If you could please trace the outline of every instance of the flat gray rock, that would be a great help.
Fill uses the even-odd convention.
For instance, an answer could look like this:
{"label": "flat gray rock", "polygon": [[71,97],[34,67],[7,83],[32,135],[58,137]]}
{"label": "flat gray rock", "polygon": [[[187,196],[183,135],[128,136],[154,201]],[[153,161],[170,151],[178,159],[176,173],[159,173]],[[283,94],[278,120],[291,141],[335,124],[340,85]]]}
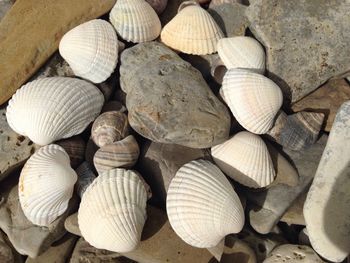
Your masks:
{"label": "flat gray rock", "polygon": [[328,137],[324,134],[315,144],[303,151],[295,151],[285,150],[285,151],[292,161],[298,171],[299,177],[299,181],[297,185],[293,186],[281,183],[276,184],[265,190],[257,192],[255,191],[245,191],[248,200],[249,220],[252,227],[258,232],[262,234],[269,233],[287,210],[299,196],[307,190],[312,180],[316,170]]}
{"label": "flat gray rock", "polygon": [[266,50],[266,64],[268,76],[276,82],[283,90],[285,99],[295,102],[302,98],[333,77],[342,75],[350,70],[350,15],[350,5],[348,1],[340,0],[331,1],[327,0],[310,1],[304,0],[289,1],[285,0],[253,0],[247,11],[247,15],[250,21],[250,28],[253,33],[263,44]]}
{"label": "flat gray rock", "polygon": [[66,232],[64,228],[64,219],[78,207],[77,198],[73,197],[70,202],[68,209],[64,214],[57,219],[48,227],[42,227],[34,225],[26,218],[19,203],[18,192],[18,186],[16,185],[11,187],[7,190],[1,189],[1,193],[3,194],[3,199],[0,205],[0,227],[7,235],[12,244],[18,252],[24,255],[27,255],[33,258],[36,257],[48,249],[52,243],[61,238]]}
{"label": "flat gray rock", "polygon": [[143,136],[153,141],[162,143],[177,144],[194,148],[207,148],[225,141],[228,137],[230,125],[230,115],[225,105],[219,101],[209,88],[199,71],[183,60],[175,53],[161,43],[153,42],[139,44],[124,51],[121,56],[120,78],[122,90],[127,93],[126,104],[129,114],[129,123],[134,130]]}
{"label": "flat gray rock", "polygon": [[307,246],[299,245],[286,244],[278,247],[274,249],[267,259],[262,262],[265,263],[286,262],[291,263],[322,263],[324,262],[316,253],[311,247]]}
{"label": "flat gray rock", "polygon": [[1,0],[0,3],[0,22],[5,15],[6,15],[7,11],[11,8],[15,1],[16,0]]}
{"label": "flat gray rock", "polygon": [[24,163],[40,146],[35,145],[28,137],[21,136],[13,131],[8,124],[6,118],[6,109],[0,109],[0,181],[7,177],[14,169]]}
{"label": "flat gray rock", "polygon": [[311,187],[308,193],[304,207],[304,215],[307,229],[311,243],[316,252],[329,261],[338,262],[342,262],[350,253],[350,155],[350,101],[346,101],[339,109],[332,127],[326,147],[324,151]]}
{"label": "flat gray rock", "polygon": [[138,163],[138,170],[142,171],[142,175],[150,186],[156,200],[161,200],[161,205],[165,205],[168,187],[172,179],[180,167],[193,160],[201,158],[210,158],[210,154],[209,150],[188,148],[183,146],[171,144],[164,144],[152,142],[148,142],[143,145],[141,154]]}

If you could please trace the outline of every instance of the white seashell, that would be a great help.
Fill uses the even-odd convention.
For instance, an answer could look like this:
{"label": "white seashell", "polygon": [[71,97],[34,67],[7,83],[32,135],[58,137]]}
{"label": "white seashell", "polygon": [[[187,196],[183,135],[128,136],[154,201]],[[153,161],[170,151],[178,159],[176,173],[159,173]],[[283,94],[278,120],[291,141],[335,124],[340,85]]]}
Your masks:
{"label": "white seashell", "polygon": [[43,226],[49,226],[53,221],[67,210],[69,201],[72,196],[77,176],[73,169],[70,166],[70,160],[68,155],[63,148],[53,144],[40,148],[40,149],[28,159],[21,172],[19,180],[19,200],[23,211],[28,220],[36,225]]}
{"label": "white seashell", "polygon": [[274,82],[262,75],[243,69],[230,69],[225,74],[220,94],[227,104],[237,121],[247,130],[256,134],[263,134],[272,128],[276,114],[282,106],[283,98],[281,90]]}
{"label": "white seashell", "polygon": [[102,93],[92,84],[83,80],[71,78],[59,77],[39,79],[28,83],[21,87],[13,96],[8,105],[6,114],[7,120],[11,128],[19,134],[27,136],[35,143],[41,145],[46,145],[58,140],[71,137],[81,133],[98,115],[103,105],[104,101]]}
{"label": "white seashell", "polygon": [[105,249],[117,252],[128,252],[134,250],[140,241],[142,231],[146,218],[146,210],[147,194],[143,183],[134,171],[117,168],[101,174],[93,182],[86,190],[82,198],[78,213],[78,223],[83,237],[93,246],[100,249]]}
{"label": "white seashell", "polygon": [[237,68],[250,69],[255,71],[255,72],[263,74],[265,70],[265,55],[264,50],[260,43],[254,39],[250,37],[240,36],[229,38],[223,38],[218,41],[217,47],[218,53],[221,59],[225,65],[228,69]]}
{"label": "white seashell", "polygon": [[167,212],[170,224],[179,237],[192,246],[203,248],[215,247],[227,234],[240,232],[244,224],[244,213],[242,205],[239,198],[232,187],[230,183],[221,171],[213,164],[204,160],[196,160],[188,163],[180,168],[170,183],[167,195]]}
{"label": "white seashell", "polygon": [[236,181],[246,186],[254,188],[258,188],[267,186],[272,183],[275,177],[275,172],[271,158],[267,147],[263,140],[257,135],[247,132],[239,132],[230,139],[221,144],[211,148],[211,153],[215,162],[223,172]]}
{"label": "white seashell", "polygon": [[183,53],[199,55],[211,54],[217,51],[217,42],[224,36],[221,30],[214,20],[207,11],[202,8],[194,1],[187,1],[182,4],[179,9],[179,13],[167,24],[164,27],[161,33],[161,41],[168,46]]}
{"label": "white seashell", "polygon": [[75,75],[91,81],[94,83],[100,83],[106,80],[112,73],[117,65],[118,57],[118,41],[116,33],[112,25],[105,21],[100,19],[95,19],[77,26],[66,33],[61,40],[59,46],[59,51],[62,56],[68,63],[72,69]]}
{"label": "white seashell", "polygon": [[161,29],[161,24],[159,18],[154,10],[146,1],[142,0],[118,0],[115,5],[112,9],[110,13],[110,21],[115,28],[119,36],[125,40],[137,43],[151,41],[155,39],[159,36]]}

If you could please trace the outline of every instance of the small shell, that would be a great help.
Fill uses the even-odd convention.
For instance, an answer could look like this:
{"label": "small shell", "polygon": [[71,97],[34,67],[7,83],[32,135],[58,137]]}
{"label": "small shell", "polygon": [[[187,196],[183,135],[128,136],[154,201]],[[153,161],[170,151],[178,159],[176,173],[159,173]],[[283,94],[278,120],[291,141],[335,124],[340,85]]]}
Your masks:
{"label": "small shell", "polygon": [[146,0],[156,12],[158,15],[162,13],[166,7],[167,5],[168,0]]}
{"label": "small shell", "polygon": [[68,63],[74,72],[74,74],[95,83],[100,83],[106,80],[114,70],[117,64],[118,58],[118,41],[116,33],[112,25],[105,21],[100,19],[95,19],[82,24],[72,29],[65,34],[61,40],[59,46],[59,51],[61,55]]}
{"label": "small shell", "polygon": [[161,29],[161,24],[159,19],[156,13],[150,5],[146,1],[142,0],[118,0],[115,5],[112,9],[110,13],[110,21],[115,28],[117,32],[124,40],[129,41],[136,43],[151,41],[155,39],[159,36]]}
{"label": "small shell", "polygon": [[161,33],[161,41],[168,46],[172,48],[188,54],[201,55],[210,54],[217,51],[217,41],[222,38],[223,34],[221,30],[209,13],[198,5],[195,1],[186,1],[179,7],[179,12],[163,29]]}
{"label": "small shell", "polygon": [[272,183],[275,177],[275,172],[271,158],[267,147],[263,140],[257,135],[247,132],[240,132],[227,141],[219,145],[212,147],[211,150],[212,155],[215,162],[224,173],[243,185],[254,188],[265,187]]}
{"label": "small shell", "polygon": [[93,246],[100,249],[105,249],[117,252],[128,252],[134,250],[140,242],[141,234],[146,218],[146,210],[147,194],[144,186],[137,174],[132,171],[118,168],[102,174],[95,179],[85,192],[82,198],[78,213],[78,222],[83,238]]}
{"label": "small shell", "polygon": [[250,37],[240,36],[229,38],[223,38],[218,41],[217,47],[218,53],[221,59],[227,68],[228,69],[237,68],[250,69],[258,73],[264,74],[265,68],[265,55],[264,50],[260,43],[254,39]]}
{"label": "small shell", "polygon": [[266,133],[273,126],[275,117],[282,105],[283,99],[281,90],[274,82],[262,75],[241,69],[229,69],[225,75],[220,93],[222,97],[226,102],[237,121],[247,130],[253,133],[260,134]]}
{"label": "small shell", "polygon": [[169,221],[172,227],[179,237],[189,244],[196,247],[205,248],[216,246],[227,234],[240,232],[244,224],[244,212],[239,198],[232,187],[230,183],[221,171],[214,165],[208,161],[200,160],[195,160],[186,164],[179,169],[169,186],[166,205]]}
{"label": "small shell", "polygon": [[85,158],[85,151],[86,145],[84,140],[79,136],[75,136],[70,138],[61,140],[56,142],[56,144],[60,146],[65,150],[68,155],[70,159],[70,163],[73,169],[77,168],[84,160]]}
{"label": "small shell", "polygon": [[76,190],[79,196],[82,197],[82,196],[89,185],[93,182],[96,177],[96,176],[93,172],[88,162],[84,161],[76,170],[76,172],[78,176],[78,179],[76,185]]}
{"label": "small shell", "polygon": [[309,146],[316,142],[323,123],[324,117],[323,113],[310,112],[306,112],[302,111],[288,116],[283,112],[280,113],[277,118],[274,127],[269,131],[267,133],[273,140],[285,147],[292,150],[300,150]]}
{"label": "small shell", "polygon": [[112,169],[120,167],[127,168],[134,166],[137,161],[140,151],[138,144],[134,137],[131,135],[124,139],[104,146],[99,149],[95,154],[94,159],[94,163],[95,167],[99,174]]}
{"label": "small shell", "polygon": [[81,133],[98,115],[103,105],[104,101],[103,95],[95,86],[88,82],[83,80],[65,77],[53,77],[39,79],[28,83],[20,88],[13,96],[9,103],[6,114],[7,120],[11,128],[19,134],[27,136],[35,143],[41,145],[46,145],[58,140],[71,137]]}
{"label": "small shell", "polygon": [[21,172],[19,180],[19,200],[22,208],[25,215],[33,224],[41,226],[49,226],[54,220],[65,212],[68,206],[69,201],[72,196],[75,182],[78,179],[76,174],[69,164],[69,157],[62,147],[52,144],[41,148],[29,158]]}
{"label": "small shell", "polygon": [[94,122],[92,128],[91,135],[93,140],[97,146],[102,147],[104,146],[120,140],[126,137],[129,132],[127,116],[123,113],[115,111],[111,111],[101,114]]}

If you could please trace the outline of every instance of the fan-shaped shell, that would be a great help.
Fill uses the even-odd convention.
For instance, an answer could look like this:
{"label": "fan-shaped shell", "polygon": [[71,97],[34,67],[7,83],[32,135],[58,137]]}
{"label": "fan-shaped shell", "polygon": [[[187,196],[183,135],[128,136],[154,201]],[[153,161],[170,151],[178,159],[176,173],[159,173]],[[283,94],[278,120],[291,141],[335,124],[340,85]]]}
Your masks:
{"label": "fan-shaped shell", "polygon": [[118,168],[104,173],[95,179],[85,192],[82,198],[78,213],[78,223],[83,237],[92,245],[97,248],[118,252],[129,252],[136,248],[140,240],[142,231],[146,218],[146,208],[147,194],[144,186],[137,174],[132,171]]}
{"label": "fan-shaped shell", "polygon": [[71,78],[59,77],[39,79],[28,83],[20,88],[13,96],[8,105],[6,114],[7,120],[11,128],[19,134],[27,136],[35,143],[41,145],[46,145],[58,140],[80,134],[98,115],[102,107],[104,100],[102,93],[93,85],[83,80]]}
{"label": "fan-shaped shell", "polygon": [[72,196],[75,183],[77,179],[77,175],[71,167],[69,157],[62,147],[53,144],[41,148],[28,159],[21,172],[19,180],[19,200],[24,213],[28,220],[37,225],[44,226],[50,225],[54,220],[65,212],[68,206],[69,201]]}
{"label": "fan-shaped shell", "polygon": [[112,169],[120,167],[128,168],[133,166],[137,161],[140,152],[138,144],[134,137],[131,135],[124,139],[104,146],[97,151],[94,156],[94,163],[95,167],[99,174]]}
{"label": "fan-shaped shell", "polygon": [[124,40],[129,41],[136,43],[151,41],[155,39],[159,36],[161,29],[161,24],[159,19],[156,13],[152,7],[144,0],[118,0],[115,5],[112,9],[110,13],[110,21],[115,28],[117,32]]}
{"label": "fan-shaped shell", "polygon": [[195,247],[206,248],[216,246],[227,234],[240,232],[244,224],[244,212],[239,198],[229,182],[222,172],[213,164],[204,160],[196,160],[188,163],[180,168],[170,183],[167,195],[167,212],[170,224],[176,233],[187,243]]}
{"label": "fan-shaped shell", "polygon": [[100,19],[95,19],[82,24],[72,29],[65,34],[61,40],[59,46],[59,51],[63,58],[68,62],[74,73],[76,75],[89,80],[95,83],[100,83],[106,80],[114,70],[117,64],[118,56],[118,41],[116,33],[112,25],[105,21]]}
{"label": "fan-shaped shell", "polygon": [[260,134],[264,134],[273,126],[275,117],[282,105],[283,99],[281,90],[274,82],[264,76],[247,70],[239,69],[230,69],[225,74],[222,87],[220,93],[223,98],[229,107],[234,116],[241,125],[247,130],[253,133]]}
{"label": "fan-shaped shell", "polygon": [[168,46],[183,53],[199,55],[211,54],[217,51],[217,41],[222,38],[223,34],[221,30],[214,20],[207,11],[202,8],[194,1],[188,1],[183,3],[178,14],[167,24],[166,24],[161,33],[161,41]]}
{"label": "fan-shaped shell", "polygon": [[265,70],[265,55],[264,50],[258,41],[250,37],[240,36],[229,38],[223,38],[218,41],[217,47],[218,53],[221,59],[225,65],[228,69],[235,68],[251,69],[259,73],[263,74]]}
{"label": "fan-shaped shell", "polygon": [[258,188],[267,186],[272,183],[275,177],[275,172],[271,158],[267,147],[263,140],[257,135],[247,132],[240,132],[227,141],[211,148],[211,153],[215,162],[223,172],[238,182],[246,186],[254,188]]}
{"label": "fan-shaped shell", "polygon": [[127,117],[124,113],[116,111],[110,111],[102,114],[95,120],[92,127],[91,136],[94,142],[100,147],[107,145],[120,140],[126,137],[129,131]]}

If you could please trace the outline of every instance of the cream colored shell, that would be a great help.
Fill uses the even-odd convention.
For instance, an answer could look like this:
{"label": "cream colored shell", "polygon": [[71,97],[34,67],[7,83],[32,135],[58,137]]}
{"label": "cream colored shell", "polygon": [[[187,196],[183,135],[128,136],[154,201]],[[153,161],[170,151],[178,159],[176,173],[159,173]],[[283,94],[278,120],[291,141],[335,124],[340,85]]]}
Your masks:
{"label": "cream colored shell", "polygon": [[134,171],[117,168],[101,174],[92,183],[86,190],[82,197],[81,203],[78,212],[78,223],[83,237],[93,246],[100,249],[105,249],[117,252],[129,252],[136,248],[140,241],[142,231],[146,218],[146,210],[147,194],[143,183]]}
{"label": "cream colored shell", "polygon": [[118,0],[115,5],[112,9],[110,13],[110,21],[115,28],[119,36],[125,40],[136,43],[151,41],[155,39],[159,36],[161,29],[161,24],[159,18],[154,10],[146,1],[142,0]]}
{"label": "cream colored shell", "polygon": [[184,7],[179,12],[169,23],[165,25],[161,33],[161,41],[168,46],[183,53],[199,55],[211,54],[217,51],[217,42],[224,36],[221,30],[209,13],[197,4],[193,3],[190,3],[194,1],[183,2]]}
{"label": "cream colored shell", "polygon": [[69,157],[62,147],[52,144],[41,148],[34,154],[29,159],[24,166],[21,172],[19,180],[19,200],[23,211],[28,220],[36,225],[43,226],[49,226],[53,221],[67,210],[69,200],[72,196],[75,183],[77,179],[77,175],[71,167]]}
{"label": "cream colored shell", "polygon": [[104,20],[99,19],[95,19],[80,25],[67,32],[60,41],[59,47],[59,51],[61,55],[68,63],[72,69],[75,75],[91,81],[94,83],[100,83],[106,80],[112,73],[117,65],[118,57],[118,41],[116,33],[112,25]]}
{"label": "cream colored shell", "polygon": [[271,158],[267,147],[263,140],[257,135],[244,131],[236,134],[232,138],[221,144],[211,148],[211,153],[215,162],[223,172],[236,181],[248,187],[257,188],[265,187],[272,183],[275,177],[275,172]]}
{"label": "cream colored shell", "polygon": [[8,105],[6,114],[7,120],[11,128],[16,132],[22,135],[28,136],[34,143],[41,145],[46,145],[58,140],[71,137],[81,133],[98,115],[103,105],[104,99],[102,93],[92,84],[83,80],[71,78],[59,77],[52,77],[39,79],[28,83],[21,87],[13,96]]}
{"label": "cream colored shell", "polygon": [[273,127],[275,117],[282,105],[283,99],[281,90],[274,82],[262,75],[243,69],[231,69],[226,72],[220,92],[221,95],[229,107],[234,116],[241,125],[247,130],[256,134],[264,134]]}
{"label": "cream colored shell", "polygon": [[264,74],[265,68],[265,55],[264,50],[260,43],[254,39],[250,37],[240,36],[229,38],[223,38],[218,41],[218,45],[217,49],[220,57],[227,69],[236,68],[251,69],[258,73]]}
{"label": "cream colored shell", "polygon": [[169,186],[166,204],[169,221],[172,227],[179,237],[189,244],[196,247],[205,248],[216,246],[227,234],[240,232],[244,224],[244,212],[239,198],[230,183],[216,165],[204,160],[195,160],[186,164],[179,169]]}

